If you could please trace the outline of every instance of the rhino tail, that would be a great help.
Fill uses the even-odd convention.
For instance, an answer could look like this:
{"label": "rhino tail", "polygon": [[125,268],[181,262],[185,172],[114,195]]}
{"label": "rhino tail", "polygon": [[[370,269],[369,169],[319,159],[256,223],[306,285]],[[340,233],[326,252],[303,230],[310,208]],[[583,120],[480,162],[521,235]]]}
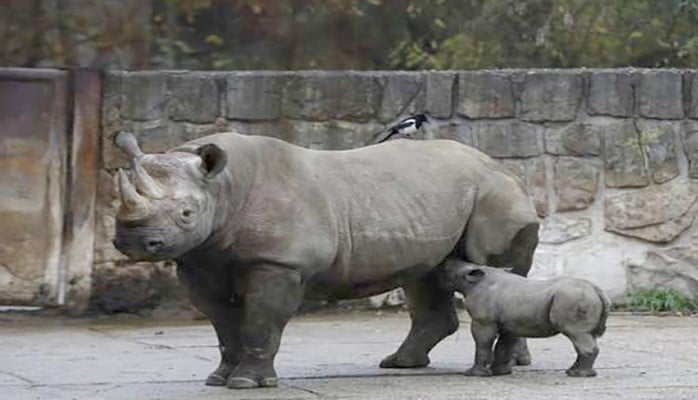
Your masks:
{"label": "rhino tail", "polygon": [[610,310],[610,301],[602,290],[596,285],[592,285],[598,296],[602,304],[602,311],[601,315],[597,324],[594,328],[590,333],[595,337],[601,337],[605,333],[606,327],[606,323]]}

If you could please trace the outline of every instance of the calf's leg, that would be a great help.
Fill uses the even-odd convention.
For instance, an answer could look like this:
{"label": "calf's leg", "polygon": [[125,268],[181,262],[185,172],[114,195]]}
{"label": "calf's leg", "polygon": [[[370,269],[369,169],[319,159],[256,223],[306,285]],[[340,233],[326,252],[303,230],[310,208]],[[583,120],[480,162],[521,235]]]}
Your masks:
{"label": "calf's leg", "polygon": [[[512,273],[525,277],[529,272],[533,262],[533,257],[535,249],[538,243],[538,235],[539,223],[530,223],[517,232],[510,244],[510,248],[501,254],[491,255],[487,258],[487,265],[503,268],[512,268]],[[513,360],[516,365],[531,365],[531,357],[525,338],[519,338],[516,343],[513,349]]]}
{"label": "calf's leg", "polygon": [[476,349],[474,365],[464,373],[467,376],[492,376],[492,371],[489,366],[492,362],[492,349],[497,333],[497,326],[494,324],[485,324],[473,320],[471,323],[471,331],[476,345]]}
{"label": "calf's leg", "polygon": [[502,375],[511,374],[512,371],[510,363],[514,349],[515,344],[519,342],[517,337],[508,333],[502,332],[497,340],[494,353],[494,360],[491,367],[492,373],[494,375]]}
{"label": "calf's leg", "polygon": [[424,367],[430,363],[428,352],[440,341],[457,330],[459,324],[457,314],[453,302],[453,293],[440,288],[435,273],[431,273],[418,282],[412,283],[403,287],[407,298],[411,321],[411,328],[406,338],[397,351],[380,362],[380,368],[407,368]]}
{"label": "calf's leg", "polygon": [[293,270],[276,266],[260,265],[249,268],[244,278],[243,313],[240,329],[240,352],[239,361],[228,377],[226,387],[234,388],[277,387],[277,377],[273,363],[278,350],[283,330],[289,320],[299,307],[303,297],[303,287],[300,274]]}
{"label": "calf's leg", "polygon": [[595,338],[590,333],[578,333],[580,334],[564,333],[572,342],[577,353],[577,358],[573,365],[566,371],[566,375],[573,377],[591,377],[596,376],[597,372],[593,369],[593,365],[598,355],[599,351]]}

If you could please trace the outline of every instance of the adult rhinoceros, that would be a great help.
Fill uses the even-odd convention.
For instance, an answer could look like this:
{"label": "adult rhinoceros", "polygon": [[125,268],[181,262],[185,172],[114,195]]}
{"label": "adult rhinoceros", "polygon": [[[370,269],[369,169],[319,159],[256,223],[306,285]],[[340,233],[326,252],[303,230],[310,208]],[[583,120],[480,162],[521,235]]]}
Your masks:
{"label": "adult rhinoceros", "polygon": [[301,148],[273,138],[222,133],[190,141],[163,154],[143,154],[131,133],[120,133],[114,140],[132,159],[131,173],[118,172],[121,206],[117,216],[115,246],[133,260],[177,260],[179,277],[195,306],[211,320],[219,339],[221,363],[208,377],[207,384],[241,388],[277,385],[273,363],[284,327],[304,297],[349,298],[368,296],[402,286],[408,298],[412,327],[399,349],[380,363],[383,368],[420,367],[429,364],[428,351],[459,326],[450,291],[439,288],[434,268],[450,255],[475,263],[514,268],[514,272],[527,275],[537,241],[538,221],[531,201],[520,181],[483,153],[457,142],[397,140],[348,151],[320,151]]}

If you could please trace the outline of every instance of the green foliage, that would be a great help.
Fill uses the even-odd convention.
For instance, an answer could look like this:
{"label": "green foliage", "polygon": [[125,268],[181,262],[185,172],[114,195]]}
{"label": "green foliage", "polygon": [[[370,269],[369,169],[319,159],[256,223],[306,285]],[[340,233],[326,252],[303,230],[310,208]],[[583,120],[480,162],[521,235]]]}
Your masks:
{"label": "green foliage", "polygon": [[0,3],[0,60],[3,65],[80,65],[215,69],[471,69],[518,67],[695,67],[698,63],[698,0],[403,0],[119,0],[9,0]]}
{"label": "green foliage", "polygon": [[631,310],[638,311],[661,312],[673,312],[686,314],[690,314],[698,311],[698,302],[687,297],[673,290],[665,289],[652,289],[650,290],[642,290],[628,294],[627,305]]}

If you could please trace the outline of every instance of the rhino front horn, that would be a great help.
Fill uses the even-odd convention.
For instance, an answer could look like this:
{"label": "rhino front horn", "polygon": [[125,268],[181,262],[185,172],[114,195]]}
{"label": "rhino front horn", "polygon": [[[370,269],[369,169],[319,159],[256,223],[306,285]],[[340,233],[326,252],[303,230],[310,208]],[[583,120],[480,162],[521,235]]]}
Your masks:
{"label": "rhino front horn", "polygon": [[133,159],[139,158],[144,155],[144,154],[139,147],[138,143],[134,135],[129,132],[122,131],[117,133],[114,137],[114,142],[117,147]]}
{"label": "rhino front horn", "polygon": [[138,193],[126,174],[123,170],[119,170],[118,175],[119,192],[120,194],[122,204],[121,205],[123,213],[121,213],[122,218],[129,220],[136,220],[142,218],[148,214],[148,200]]}

